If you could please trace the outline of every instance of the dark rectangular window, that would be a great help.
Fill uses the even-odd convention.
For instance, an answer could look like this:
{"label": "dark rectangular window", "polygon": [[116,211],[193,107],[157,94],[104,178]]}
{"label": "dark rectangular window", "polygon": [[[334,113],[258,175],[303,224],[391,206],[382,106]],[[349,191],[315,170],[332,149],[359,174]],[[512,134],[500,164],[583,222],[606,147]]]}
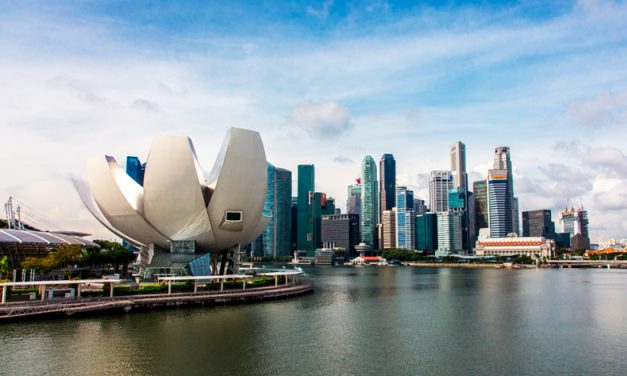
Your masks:
{"label": "dark rectangular window", "polygon": [[238,211],[227,211],[225,217],[227,221],[241,221],[242,213]]}

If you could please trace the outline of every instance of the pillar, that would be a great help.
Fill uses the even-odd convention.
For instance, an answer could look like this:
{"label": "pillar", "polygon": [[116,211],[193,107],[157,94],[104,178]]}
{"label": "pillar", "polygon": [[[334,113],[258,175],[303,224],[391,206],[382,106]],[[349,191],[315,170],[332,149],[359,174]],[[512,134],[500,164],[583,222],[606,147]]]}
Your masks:
{"label": "pillar", "polygon": [[223,291],[223,287],[224,279],[221,278],[220,281],[220,289],[221,293]]}
{"label": "pillar", "polygon": [[43,302],[45,299],[46,289],[45,285],[42,285],[41,294],[41,301]]}
{"label": "pillar", "polygon": [[168,295],[172,294],[171,293],[171,281],[168,281]]}
{"label": "pillar", "polygon": [[243,290],[247,289],[246,288],[246,279],[243,279]]}
{"label": "pillar", "polygon": [[77,284],[77,299],[80,299],[81,297],[81,290],[82,284],[78,283],[80,284]]}
{"label": "pillar", "polygon": [[3,285],[2,294],[2,304],[4,304],[6,303],[7,291],[7,286],[5,285]]}
{"label": "pillar", "polygon": [[112,298],[113,298],[114,294],[114,290],[113,283],[112,281],[110,284],[110,293],[109,297]]}
{"label": "pillar", "polygon": [[278,275],[275,275],[275,287],[278,287]]}

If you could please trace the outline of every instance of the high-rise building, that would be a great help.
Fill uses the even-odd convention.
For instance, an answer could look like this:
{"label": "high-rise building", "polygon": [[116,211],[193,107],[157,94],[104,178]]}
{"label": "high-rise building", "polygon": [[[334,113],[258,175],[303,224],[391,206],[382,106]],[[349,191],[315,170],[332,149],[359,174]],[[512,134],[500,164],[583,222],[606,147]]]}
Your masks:
{"label": "high-rise building", "polygon": [[468,204],[468,192],[464,192],[462,187],[456,187],[450,190],[449,189],[448,202],[449,210],[460,214],[462,222],[462,250],[469,253],[472,249],[471,240],[469,237]]}
{"label": "high-rise building", "polygon": [[414,199],[413,191],[409,190],[405,187],[400,186],[396,188],[396,247],[402,249],[415,250],[415,222]]}
{"label": "high-rise building", "polygon": [[315,248],[315,233],[314,206],[313,204],[315,188],[315,172],[314,165],[298,165],[298,221],[297,238],[297,249],[305,251],[309,254],[313,255]]}
{"label": "high-rise building", "polygon": [[376,164],[374,159],[368,155],[363,158],[361,169],[361,205],[360,228],[362,240],[365,244],[373,249],[378,247],[377,235],[378,211],[378,189]]}
{"label": "high-rise building", "polygon": [[[354,214],[361,215],[361,185],[358,181],[358,183],[348,186],[347,205],[347,214]],[[360,181],[360,179],[357,180]]]}
{"label": "high-rise building", "polygon": [[394,208],[391,210],[387,210],[383,212],[382,222],[381,237],[382,248],[385,249],[396,248],[396,211]]}
{"label": "high-rise building", "polygon": [[291,224],[290,247],[290,251],[292,252],[298,249],[297,247],[298,237],[297,230],[298,232],[298,197],[291,197]]}
{"label": "high-rise building", "polygon": [[321,218],[321,231],[322,247],[329,248],[338,251],[343,251],[345,257],[356,256],[355,246],[360,243],[359,222],[359,216],[354,214],[335,214],[333,215],[323,215]]}
{"label": "high-rise building", "polygon": [[462,251],[462,213],[458,212],[449,211],[447,212],[437,212],[437,219],[438,246],[435,254],[439,257],[448,256]]}
{"label": "high-rise building", "polygon": [[450,171],[442,170],[437,170],[430,173],[429,184],[429,207],[432,212],[444,212],[448,211],[448,191],[453,188],[453,178]]}
{"label": "high-rise building", "polygon": [[512,202],[512,225],[513,231],[511,231],[517,235],[520,235],[520,221],[519,216],[520,218],[518,197],[513,197]]}
{"label": "high-rise building", "polygon": [[[508,192],[506,199],[507,203],[506,204],[510,211],[510,218],[508,222],[512,225],[508,229],[508,233],[514,233],[519,234],[519,219],[518,204],[514,194],[513,171],[512,166],[510,148],[506,146],[495,147],[494,154],[494,161],[493,168],[496,170],[503,170],[508,171],[506,175]],[[490,236],[494,238],[494,235]]]}
{"label": "high-rise building", "polygon": [[577,209],[572,208],[566,209],[559,214],[559,221],[562,233],[570,233],[570,249],[590,249],[590,243],[588,229],[588,218],[587,211],[582,207]]}
{"label": "high-rise building", "polygon": [[425,213],[417,216],[415,221],[416,225],[416,240],[415,242],[417,250],[421,250],[426,253],[433,253],[438,248],[437,217],[436,213]]}
{"label": "high-rise building", "polygon": [[143,165],[140,161],[137,156],[127,156],[126,163],[126,173],[135,181],[140,185],[143,186],[144,177],[145,169],[145,162]]}
{"label": "high-rise building", "polygon": [[555,239],[555,225],[551,218],[552,217],[551,210],[547,209],[542,209],[540,210],[526,211],[522,213],[522,224],[523,232],[522,230],[523,237],[543,237],[547,239]]}
{"label": "high-rise building", "polygon": [[488,198],[487,193],[487,180],[482,180],[480,181],[475,181],[473,184],[474,212],[474,239],[476,240],[478,236],[480,228],[489,228]]}
{"label": "high-rise building", "polygon": [[512,223],[512,210],[511,206],[512,202],[510,193],[508,176],[509,172],[503,169],[491,169],[488,174],[488,223],[490,230],[490,237],[497,238],[505,237],[512,232],[513,228]]}
{"label": "high-rise building", "polygon": [[428,212],[428,208],[426,204],[425,200],[414,198],[414,209],[416,213],[416,215],[421,215],[427,212]]}
{"label": "high-rise building", "polygon": [[396,163],[392,154],[384,154],[381,158],[380,163],[379,178],[379,192],[380,196],[379,205],[380,205],[379,212],[380,212],[379,221],[382,222],[382,215],[383,211],[390,210],[395,206],[396,173]]}
{"label": "high-rise building", "polygon": [[453,186],[455,188],[460,188],[463,193],[468,192],[468,186],[466,168],[466,157],[465,146],[466,145],[459,141],[450,146],[450,165],[452,174],[454,179]]}
{"label": "high-rise building", "polygon": [[292,185],[291,172],[285,169],[277,168],[269,162],[267,165],[267,189],[264,209],[271,212],[272,216],[265,230],[252,245],[255,256],[274,257],[285,256],[289,256],[291,252],[292,218],[292,196],[291,198]]}

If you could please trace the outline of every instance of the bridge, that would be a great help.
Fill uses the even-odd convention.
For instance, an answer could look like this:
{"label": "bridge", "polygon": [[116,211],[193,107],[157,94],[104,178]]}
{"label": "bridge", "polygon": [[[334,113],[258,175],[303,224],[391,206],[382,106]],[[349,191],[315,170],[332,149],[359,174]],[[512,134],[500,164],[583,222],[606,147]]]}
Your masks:
{"label": "bridge", "polygon": [[549,260],[545,263],[549,266],[564,267],[594,267],[621,268],[627,268],[627,260]]}

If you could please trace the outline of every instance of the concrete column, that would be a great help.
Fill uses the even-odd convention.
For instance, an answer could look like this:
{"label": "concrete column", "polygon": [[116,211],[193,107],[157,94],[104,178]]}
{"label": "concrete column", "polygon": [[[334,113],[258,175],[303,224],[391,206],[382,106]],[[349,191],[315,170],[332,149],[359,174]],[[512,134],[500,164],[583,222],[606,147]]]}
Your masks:
{"label": "concrete column", "polygon": [[289,279],[289,275],[285,275],[285,284],[287,287]]}
{"label": "concrete column", "polygon": [[42,285],[41,294],[41,301],[43,302],[45,299],[46,289],[45,285]]}
{"label": "concrete column", "polygon": [[2,304],[4,304],[6,303],[7,291],[7,287],[8,286],[4,285],[2,291]]}
{"label": "concrete column", "polygon": [[197,293],[197,288],[198,284],[196,283],[194,283],[194,293]]}
{"label": "concrete column", "polygon": [[110,293],[109,297],[112,298],[113,298],[114,294],[114,289],[112,281],[110,284]]}
{"label": "concrete column", "polygon": [[81,290],[82,284],[78,284],[77,287],[77,299],[80,299],[81,297]]}
{"label": "concrete column", "polygon": [[171,293],[171,281],[168,281],[168,295],[172,294]]}
{"label": "concrete column", "polygon": [[246,288],[246,279],[243,279],[243,290],[247,289]]}
{"label": "concrete column", "polygon": [[222,279],[220,279],[220,291],[223,291],[223,284],[224,280]]}
{"label": "concrete column", "polygon": [[278,287],[278,275],[275,275],[275,287]]}

